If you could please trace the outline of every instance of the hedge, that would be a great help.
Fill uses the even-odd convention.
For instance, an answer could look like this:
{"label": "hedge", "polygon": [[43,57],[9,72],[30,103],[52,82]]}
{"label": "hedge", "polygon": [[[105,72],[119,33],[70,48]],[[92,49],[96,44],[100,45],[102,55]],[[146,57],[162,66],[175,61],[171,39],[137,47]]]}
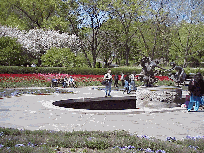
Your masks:
{"label": "hedge", "polygon": [[[102,75],[106,73],[107,73],[108,68],[75,68],[57,67],[30,67],[12,66],[0,66],[0,74],[20,74],[37,73],[41,73],[45,74],[52,73],[71,74],[71,75],[76,74],[89,75],[87,74],[98,75]],[[121,72],[125,73],[123,74],[132,73],[134,70],[137,74],[141,72],[141,68],[128,67],[124,68],[120,67],[122,68],[111,68],[112,72],[112,74],[121,74]]]}
{"label": "hedge", "polygon": [[[71,74],[71,75],[76,74],[89,75],[87,74],[98,75],[102,75],[106,73],[108,69],[106,68],[75,68],[57,67],[32,67],[14,66],[0,66],[0,74],[20,74],[37,73],[41,73],[45,74],[52,73]],[[121,74],[122,71],[124,74],[131,73],[135,71],[136,74],[138,74],[141,72],[141,68],[135,67],[120,67],[116,68],[111,68],[112,72],[113,75],[117,74]],[[187,74],[192,73],[201,72],[202,75],[204,75],[204,69],[202,68],[185,68],[186,75]]]}

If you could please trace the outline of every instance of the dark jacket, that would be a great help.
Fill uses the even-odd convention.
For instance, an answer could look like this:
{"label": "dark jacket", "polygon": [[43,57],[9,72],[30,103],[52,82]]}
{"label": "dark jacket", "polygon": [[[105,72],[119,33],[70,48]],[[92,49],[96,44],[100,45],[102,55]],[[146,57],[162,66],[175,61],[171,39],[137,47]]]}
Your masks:
{"label": "dark jacket", "polygon": [[114,78],[115,82],[117,80],[119,80],[119,76],[117,75],[115,75]]}
{"label": "dark jacket", "polygon": [[126,74],[125,79],[125,80],[129,82],[130,84],[131,81],[128,74],[127,76]]}
{"label": "dark jacket", "polygon": [[198,96],[201,97],[204,93],[204,83],[203,79],[197,79],[193,78],[190,82],[188,88],[188,89],[194,96]]}

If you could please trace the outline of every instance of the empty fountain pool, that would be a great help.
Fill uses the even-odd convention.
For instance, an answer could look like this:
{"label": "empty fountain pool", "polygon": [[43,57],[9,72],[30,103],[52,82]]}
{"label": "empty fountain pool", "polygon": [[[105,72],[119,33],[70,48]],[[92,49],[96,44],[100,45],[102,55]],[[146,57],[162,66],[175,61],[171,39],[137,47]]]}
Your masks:
{"label": "empty fountain pool", "polygon": [[132,109],[136,109],[136,97],[134,96],[127,96],[125,97],[107,97],[89,98],[71,99],[57,101],[53,102],[53,105],[66,108],[82,109],[95,110],[117,110]]}

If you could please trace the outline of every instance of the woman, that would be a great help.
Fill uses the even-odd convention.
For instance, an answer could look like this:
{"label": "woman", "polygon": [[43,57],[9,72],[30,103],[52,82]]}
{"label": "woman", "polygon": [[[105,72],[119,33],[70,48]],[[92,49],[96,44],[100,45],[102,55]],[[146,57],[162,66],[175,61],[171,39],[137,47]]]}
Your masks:
{"label": "woman", "polygon": [[189,85],[188,89],[190,93],[190,101],[188,106],[188,110],[189,112],[192,108],[195,102],[195,104],[194,111],[198,111],[200,104],[202,104],[202,96],[204,92],[204,86],[203,75],[202,77],[201,73],[198,72],[190,82]]}

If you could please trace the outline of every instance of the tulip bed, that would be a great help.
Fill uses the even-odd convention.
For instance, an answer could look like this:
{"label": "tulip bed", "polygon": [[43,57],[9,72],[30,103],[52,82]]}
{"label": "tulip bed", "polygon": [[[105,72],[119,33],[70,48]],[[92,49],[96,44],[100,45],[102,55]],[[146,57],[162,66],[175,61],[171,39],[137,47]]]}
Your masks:
{"label": "tulip bed", "polygon": [[[39,74],[0,74],[0,87],[6,88],[25,87],[47,87],[51,86],[51,80],[54,79],[60,79],[66,77],[64,76],[69,77],[69,75],[67,74],[43,74],[37,73]],[[77,83],[78,86],[85,86],[100,85],[100,83],[103,79],[103,75],[72,75]]]}
{"label": "tulip bed", "polygon": [[[43,74],[39,73],[37,74],[33,73],[35,74],[0,74],[0,87],[4,88],[8,88],[27,87],[50,87],[51,85],[51,80],[54,79],[60,79],[65,77],[69,77],[71,75],[65,74]],[[77,74],[79,75],[72,75],[74,78],[77,84],[77,86],[100,86],[103,79],[103,75],[81,75]],[[160,85],[172,85],[173,83],[172,79],[171,81],[167,76],[156,76],[158,79],[159,80],[157,84]],[[141,85],[141,83],[140,81],[136,81],[136,85]]]}

